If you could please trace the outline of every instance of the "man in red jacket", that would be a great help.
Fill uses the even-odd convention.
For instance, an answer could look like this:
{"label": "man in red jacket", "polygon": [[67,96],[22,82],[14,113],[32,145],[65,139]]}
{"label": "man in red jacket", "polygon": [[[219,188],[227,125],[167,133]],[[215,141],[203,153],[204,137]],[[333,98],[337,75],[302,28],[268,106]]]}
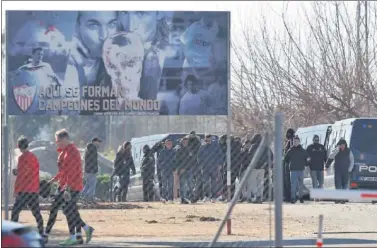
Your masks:
{"label": "man in red jacket", "polygon": [[91,240],[94,229],[83,222],[79,213],[77,203],[78,199],[83,188],[82,169],[80,152],[75,145],[70,142],[68,132],[64,129],[56,132],[55,136],[58,147],[58,174],[49,182],[58,181],[59,183],[58,193],[56,196],[50,210],[50,214],[46,229],[46,234],[49,234],[55,222],[58,210],[64,203],[63,211],[66,216],[70,234],[70,238],[60,244],[70,246],[83,243],[81,232],[81,228],[85,229],[86,237],[86,244]]}
{"label": "man in red jacket", "polygon": [[13,209],[11,215],[11,220],[18,223],[19,215],[20,213],[25,206],[27,206],[31,209],[32,213],[35,218],[37,222],[39,232],[43,237],[43,219],[40,212],[39,201],[38,197],[39,195],[39,163],[37,157],[33,153],[28,150],[28,140],[24,137],[20,137],[17,142],[20,150],[22,154],[18,158],[18,168],[13,170],[13,174],[17,176],[15,183],[15,193],[16,197]]}

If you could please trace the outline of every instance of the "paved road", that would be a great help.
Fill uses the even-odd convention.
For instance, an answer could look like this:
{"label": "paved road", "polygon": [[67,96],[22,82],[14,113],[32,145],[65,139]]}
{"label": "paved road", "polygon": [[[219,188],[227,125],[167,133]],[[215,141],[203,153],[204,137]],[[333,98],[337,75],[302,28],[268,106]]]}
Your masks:
{"label": "paved road", "polygon": [[[135,240],[114,238],[114,241],[104,241],[94,240],[88,245],[83,245],[80,247],[152,247],[207,247],[211,243],[208,241],[162,241],[149,239],[145,240]],[[344,234],[338,235],[332,235],[324,238],[323,242],[325,247],[377,247],[377,233],[375,233],[361,235],[368,238],[350,238],[357,235]],[[215,247],[270,247],[274,244],[268,240],[252,240],[250,241],[221,241],[216,244]],[[294,239],[288,239],[284,240],[284,246],[288,247],[315,247],[316,239],[310,239],[296,238]],[[49,247],[56,247],[58,243],[58,240],[51,240]]]}

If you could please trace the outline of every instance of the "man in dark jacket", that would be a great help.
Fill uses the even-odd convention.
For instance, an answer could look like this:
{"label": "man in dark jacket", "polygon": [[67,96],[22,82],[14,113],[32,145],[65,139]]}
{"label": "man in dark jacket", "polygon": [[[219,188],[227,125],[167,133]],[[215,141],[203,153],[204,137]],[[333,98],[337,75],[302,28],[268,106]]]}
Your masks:
{"label": "man in dark jacket", "polygon": [[161,171],[162,185],[161,199],[164,203],[167,200],[172,203],[173,201],[174,179],[173,174],[176,168],[175,157],[177,152],[173,149],[173,145],[172,140],[168,139],[165,142],[165,147],[160,153],[158,159],[159,170]]}
{"label": "man in dark jacket", "polygon": [[[286,202],[290,202],[291,200],[291,182],[289,164],[287,163],[283,163],[284,179],[284,186],[283,190],[284,196],[284,201]],[[289,128],[286,133],[286,139],[284,147],[284,156],[286,155],[289,150],[293,147],[293,138],[295,134],[295,131],[291,128]]]}
{"label": "man in dark jacket", "polygon": [[83,190],[82,193],[83,198],[89,202],[95,202],[95,195],[97,179],[98,167],[98,152],[97,150],[99,146],[102,141],[98,138],[93,138],[91,142],[87,144],[87,146],[85,150],[84,159],[85,164],[84,168],[85,172],[84,179],[85,177],[85,185]]}
{"label": "man in dark jacket", "polygon": [[309,156],[305,149],[301,146],[299,137],[295,136],[293,140],[293,147],[289,149],[284,158],[284,162],[289,165],[291,176],[290,174],[291,184],[291,203],[296,203],[297,198],[296,197],[296,193],[298,190],[298,196],[302,204],[303,202],[303,191],[304,185],[303,183],[305,166],[307,165],[308,160]]}
{"label": "man in dark jacket", "polygon": [[323,188],[324,180],[324,167],[327,157],[327,153],[325,148],[324,145],[320,144],[319,141],[319,136],[314,134],[313,139],[313,144],[309,145],[306,149],[310,159],[309,162],[310,174],[312,181],[313,188]]}
{"label": "man in dark jacket", "polygon": [[188,156],[190,155],[190,150],[188,146],[188,137],[183,137],[181,142],[181,146],[177,147],[176,155],[177,173],[179,177],[179,183],[180,187],[179,192],[182,204],[189,204],[190,202],[189,198],[190,199],[192,192],[192,183],[193,185],[192,175],[190,172],[190,166],[192,163],[191,158],[192,160],[192,156]]}
{"label": "man in dark jacket", "polygon": [[216,182],[218,175],[220,172],[221,167],[224,160],[224,155],[218,143],[212,141],[212,136],[209,134],[205,136],[204,144],[200,148],[198,154],[198,163],[201,169],[204,185],[204,190],[205,196],[203,201],[208,201],[210,198],[212,202],[215,202],[216,197],[218,189]]}
{"label": "man in dark jacket", "polygon": [[141,169],[140,167],[143,184],[143,198],[145,202],[150,202],[154,201],[154,187],[155,165],[155,160],[154,155],[149,146],[148,145],[144,145],[143,150],[144,155],[141,162]]}
{"label": "man in dark jacket", "polygon": [[[326,168],[329,168],[333,161],[334,163],[334,171],[335,189],[348,189],[349,179],[349,173],[352,172],[354,165],[354,157],[352,151],[348,147],[347,142],[342,138],[337,144],[336,149],[330,153],[328,161],[326,163]],[[340,203],[344,204],[346,201],[337,201],[334,203]]]}
{"label": "man in dark jacket", "polygon": [[120,187],[119,191],[119,195],[120,201],[125,202],[127,198],[128,188],[130,180],[130,170],[132,170],[134,176],[136,174],[136,170],[134,164],[133,158],[131,152],[131,142],[127,141],[119,148],[115,158],[114,165],[114,170],[115,168],[114,174],[118,176],[119,176]]}
{"label": "man in dark jacket", "polygon": [[189,156],[189,169],[191,174],[194,181],[194,182],[191,195],[191,200],[192,202],[196,202],[197,200],[202,198],[203,192],[202,188],[203,184],[202,180],[201,170],[198,164],[197,159],[198,152],[201,145],[201,141],[199,136],[197,136],[195,131],[191,131],[188,137],[188,146],[190,151]]}

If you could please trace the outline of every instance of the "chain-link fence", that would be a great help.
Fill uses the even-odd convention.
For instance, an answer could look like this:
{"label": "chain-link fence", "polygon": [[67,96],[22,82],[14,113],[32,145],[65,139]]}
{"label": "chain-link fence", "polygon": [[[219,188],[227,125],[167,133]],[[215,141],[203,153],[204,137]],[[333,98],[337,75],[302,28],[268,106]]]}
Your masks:
{"label": "chain-link fence", "polygon": [[[192,228],[198,223],[204,223],[203,228],[210,226],[203,236],[209,237],[213,235],[226,208],[224,204],[232,198],[263,136],[250,134],[246,137],[230,136],[231,171],[230,175],[231,187],[227,186],[227,152],[226,117],[132,117],[123,122],[121,117],[103,117],[81,116],[72,118],[60,117],[52,117],[43,123],[31,117],[10,117],[10,166],[8,175],[10,179],[10,218],[17,221],[21,210],[31,209],[36,217],[37,201],[42,212],[45,230],[41,233],[49,233],[66,228],[57,215],[59,208],[66,214],[69,225],[76,226],[69,222],[76,223],[78,233],[85,224],[79,220],[83,219],[99,231],[105,231],[109,237],[125,237],[118,228],[106,231],[105,225],[124,225],[132,223],[146,232],[145,236],[154,236],[149,231],[152,222],[169,224],[166,231],[174,227],[174,222],[183,222],[182,230],[178,230],[178,236],[185,232],[196,235]],[[271,202],[272,196],[271,191],[272,176],[271,171],[272,151],[268,148],[258,164],[257,172],[250,175],[237,201],[244,203],[254,203]],[[118,221],[119,214],[124,213],[124,208],[147,209],[157,209],[162,212],[155,216],[144,216],[144,222],[137,220],[128,220]],[[101,209],[106,224],[102,226],[93,216],[93,209]],[[36,134],[25,129],[19,122],[34,123],[38,126]],[[33,223],[33,216],[26,211],[22,211],[21,222]],[[73,201],[82,210],[80,219],[74,206],[68,204]],[[119,209],[117,214],[102,209]],[[186,205],[193,210],[184,211]],[[241,224],[234,220],[236,227]],[[266,221],[266,230],[270,230]],[[62,129],[66,131],[55,133]]]}
{"label": "chain-link fence", "polygon": [[[106,129],[102,132],[97,130],[80,143],[75,136],[95,129],[88,126],[77,126],[75,122],[69,125],[69,119],[62,120],[58,117],[50,120],[56,132],[41,131],[46,136],[37,140],[25,130],[10,128],[10,137],[26,136],[29,148],[25,149],[26,140],[10,138],[10,169],[8,175],[10,179],[10,218],[35,227],[35,218],[42,234],[49,234],[51,244],[67,234],[67,225],[77,237],[93,237],[95,245],[120,245],[124,242],[153,245],[168,245],[172,242],[187,242],[194,247],[208,245],[221,225],[225,230],[217,234],[223,234],[218,241],[223,246],[270,246],[276,231],[274,224],[280,217],[276,214],[275,184],[277,163],[275,147],[271,150],[271,130],[267,133],[264,147],[259,145],[264,134],[250,134],[245,137],[231,136],[230,169],[228,174],[226,125],[221,118],[212,120],[222,120],[205,126],[201,123],[211,123],[211,118],[202,118],[196,121],[197,128],[190,126],[180,132],[158,132],[164,125],[159,124],[165,120],[155,121],[156,128],[129,139],[119,137],[121,133],[113,130],[127,130],[122,124],[112,123],[112,130]],[[339,245],[346,242],[360,242],[356,240],[344,241],[348,231],[355,237],[363,237],[366,246],[374,232],[372,223],[376,216],[372,212],[373,205],[363,205],[364,211],[356,211],[362,207],[361,203],[335,204],[324,199],[308,202],[309,190],[312,186],[310,177],[304,176],[303,185],[299,184],[299,177],[290,171],[290,178],[285,173],[281,189],[284,193],[284,210],[281,214],[285,237],[300,239],[302,244],[313,245],[317,234],[319,216],[324,215],[324,238]],[[230,204],[236,204],[228,219],[223,219]],[[325,188],[330,188],[334,178],[324,177]],[[298,241],[284,240],[285,244],[296,245]],[[358,216],[353,227],[347,226],[353,220],[354,216]],[[63,128],[67,131],[69,138],[62,132],[54,134]],[[347,215],[336,215],[337,211],[347,212]],[[369,219],[358,223],[368,213]],[[58,213],[61,209],[68,219]],[[295,195],[291,189],[297,186]],[[341,238],[334,242],[336,234]],[[86,120],[94,117],[79,117]],[[250,165],[250,174],[245,176]],[[115,136],[119,140],[116,147]],[[227,179],[232,183],[229,188]],[[95,125],[94,121],[85,121]]]}

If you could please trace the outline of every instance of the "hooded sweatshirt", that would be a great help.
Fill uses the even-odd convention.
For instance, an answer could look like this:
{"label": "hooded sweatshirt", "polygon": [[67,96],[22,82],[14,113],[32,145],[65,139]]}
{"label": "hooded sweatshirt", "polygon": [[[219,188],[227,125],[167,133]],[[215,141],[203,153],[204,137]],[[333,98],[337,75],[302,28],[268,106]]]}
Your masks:
{"label": "hooded sweatshirt", "polygon": [[335,149],[330,153],[329,158],[326,164],[327,169],[334,160],[334,165],[335,173],[338,172],[352,172],[354,165],[354,157],[352,152],[348,147],[348,146],[347,142],[343,139],[341,139],[337,144],[337,146],[344,144],[346,149],[342,150],[341,151],[339,147]]}

